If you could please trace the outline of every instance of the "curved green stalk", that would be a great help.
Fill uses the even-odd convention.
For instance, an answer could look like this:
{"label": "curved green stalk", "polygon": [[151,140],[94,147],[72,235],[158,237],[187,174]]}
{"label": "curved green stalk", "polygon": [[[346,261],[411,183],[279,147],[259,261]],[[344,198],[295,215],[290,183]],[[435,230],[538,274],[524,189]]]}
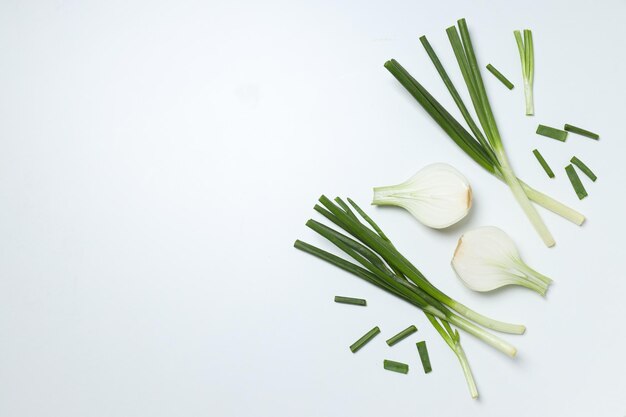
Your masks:
{"label": "curved green stalk", "polygon": [[428,319],[436,330],[439,333],[446,343],[457,357],[460,363],[472,398],[474,399],[478,398],[478,390],[466,356],[460,344],[460,337],[457,331],[453,331],[445,320],[441,322],[445,325],[445,330],[432,314],[426,313]]}

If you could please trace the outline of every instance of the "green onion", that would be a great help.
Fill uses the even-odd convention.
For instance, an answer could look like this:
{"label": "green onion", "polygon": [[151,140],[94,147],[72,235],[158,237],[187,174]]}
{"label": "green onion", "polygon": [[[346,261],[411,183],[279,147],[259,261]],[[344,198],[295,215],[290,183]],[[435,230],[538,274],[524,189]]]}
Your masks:
{"label": "green onion", "polygon": [[599,139],[599,135],[597,134],[581,128],[567,124],[564,125],[564,130],[570,132],[584,136],[588,137],[589,138],[597,140]]}
{"label": "green onion", "polygon": [[570,162],[576,166],[584,173],[593,181],[595,182],[597,178],[597,177],[588,166],[584,164],[581,160],[575,156],[571,158]]}
{"label": "green onion", "polygon": [[488,71],[489,71],[499,80],[511,91],[514,87],[513,83],[512,83],[500,72],[494,67],[490,64],[489,63],[486,67]]}
{"label": "green onion", "polygon": [[407,328],[389,339],[386,341],[387,345],[391,347],[412,334],[416,332],[417,332],[417,330],[416,326],[412,325]]}
{"label": "green onion", "polygon": [[540,164],[546,173],[550,178],[554,178],[555,176],[549,165],[547,163],[543,157],[537,149],[533,149],[533,153]]}
{"label": "green onion", "polygon": [[295,247],[355,275],[368,282],[420,308],[437,331],[460,361],[471,394],[474,398],[478,395],[474,380],[461,345],[459,331],[450,327],[453,325],[467,332],[500,351],[512,357],[518,352],[512,345],[483,328],[521,335],[525,330],[525,326],[501,322],[481,315],[443,293],[437,288],[406,258],[400,253],[376,223],[351,199],[347,200],[354,209],[366,222],[361,221],[348,205],[338,198],[333,202],[325,196],[321,196],[315,210],[347,234],[342,233],[330,227],[311,219],[305,225],[332,243],[345,254],[356,262],[352,262],[302,241],[296,240]]}
{"label": "green onion", "polygon": [[534,77],[534,48],[532,34],[531,30],[525,29],[523,32],[523,39],[520,31],[518,30],[514,31],[514,34],[518,48],[521,62],[526,106],[526,115],[534,115],[533,87]]}
{"label": "green onion", "polygon": [[381,332],[378,326],[376,326],[364,335],[349,347],[353,354],[354,353],[355,353],[359,350],[372,339]]}
{"label": "green onion", "polygon": [[536,132],[537,134],[564,142],[566,141],[568,133],[565,131],[547,126],[539,124]]}
{"label": "green onion", "polygon": [[353,305],[366,306],[366,301],[365,299],[361,299],[348,297],[339,296],[335,296],[334,301],[338,303],[349,304]]}
{"label": "green onion", "polygon": [[444,107],[395,60],[386,61],[385,66],[390,72],[422,106],[429,114],[464,151],[485,169],[506,183],[531,223],[547,246],[554,246],[554,240],[534,206],[530,203],[530,199],[566,218],[581,225],[585,217],[570,208],[531,188],[516,177],[509,163],[486,92],[465,20],[458,20],[459,28],[451,27],[446,30],[453,50],[479,120],[482,131],[474,121],[437,56],[425,37],[420,38],[425,49],[473,134],[473,137]]}
{"label": "green onion", "polygon": [[428,373],[432,371],[432,369],[426,344],[426,342],[425,341],[421,341],[416,344],[419,354],[422,365],[425,373]]}
{"label": "green onion", "polygon": [[564,168],[572,185],[580,201],[588,195],[583,185],[580,180],[580,179],[573,166],[570,164]]}
{"label": "green onion", "polygon": [[403,363],[385,359],[384,362],[384,369],[395,372],[400,373],[407,374],[409,369],[409,368],[408,364]]}
{"label": "green onion", "polygon": [[[432,53],[431,57],[441,76],[474,136],[470,133],[425,90],[396,60],[387,61],[384,66],[418,102],[456,144],[470,157],[478,164],[497,178],[504,181],[497,159],[486,140],[467,109],[451,81],[432,50],[429,46]],[[535,189],[518,179],[525,193],[532,201],[576,224],[581,225],[585,219],[583,215]],[[423,36],[421,39],[426,48],[425,40]],[[431,54],[427,47],[427,53]]]}

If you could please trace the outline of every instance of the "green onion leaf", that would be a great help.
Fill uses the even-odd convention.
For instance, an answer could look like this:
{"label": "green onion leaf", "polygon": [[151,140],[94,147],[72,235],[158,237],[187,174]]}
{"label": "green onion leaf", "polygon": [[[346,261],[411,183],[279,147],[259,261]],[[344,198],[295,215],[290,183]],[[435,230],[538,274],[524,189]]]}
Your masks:
{"label": "green onion leaf", "polygon": [[564,142],[566,141],[568,133],[565,131],[539,124],[536,133],[543,136],[558,140]]}
{"label": "green onion leaf", "polygon": [[546,173],[550,178],[554,178],[555,176],[549,165],[547,163],[543,157],[537,149],[533,149],[533,153],[540,164],[543,168]]}
{"label": "green onion leaf", "polygon": [[412,325],[407,328],[389,339],[386,341],[387,345],[391,347],[412,334],[416,332],[417,332],[417,330],[416,326]]}
{"label": "green onion leaf", "polygon": [[599,139],[599,135],[597,134],[581,128],[567,124],[564,125],[564,130],[570,132],[584,136],[588,137],[589,138],[597,140]]}
{"label": "green onion leaf", "polygon": [[588,195],[583,185],[580,180],[580,179],[573,166],[570,164],[564,168],[572,185],[580,201]]}
{"label": "green onion leaf", "polygon": [[338,296],[334,296],[334,301],[338,303],[356,305],[362,306],[366,306],[366,301],[365,299],[361,299],[348,297]]}
{"label": "green onion leaf", "polygon": [[403,363],[385,359],[384,362],[384,369],[395,372],[400,373],[407,374],[409,369],[409,368],[408,364]]}
{"label": "green onion leaf", "polygon": [[364,335],[349,347],[353,354],[354,353],[355,353],[359,350],[372,339],[381,332],[378,326],[376,326]]}
{"label": "green onion leaf", "polygon": [[511,91],[514,87],[513,83],[512,83],[500,72],[494,67],[490,64],[489,63],[486,67],[489,72],[490,72],[499,80]]}
{"label": "green onion leaf", "polygon": [[432,371],[432,369],[426,344],[426,342],[425,341],[421,341],[416,344],[422,364],[425,373],[428,373]]}
{"label": "green onion leaf", "polygon": [[581,160],[574,156],[574,157],[571,158],[570,162],[576,166],[584,173],[593,181],[595,182],[597,178],[597,177],[588,166],[584,164]]}

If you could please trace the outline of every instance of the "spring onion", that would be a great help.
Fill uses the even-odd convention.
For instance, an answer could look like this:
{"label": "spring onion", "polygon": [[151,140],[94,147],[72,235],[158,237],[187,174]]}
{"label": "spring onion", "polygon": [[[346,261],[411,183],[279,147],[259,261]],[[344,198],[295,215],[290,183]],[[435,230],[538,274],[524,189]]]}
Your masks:
{"label": "spring onion", "polygon": [[[459,332],[452,325],[471,334],[496,349],[512,357],[516,354],[517,350],[510,344],[480,326],[484,326],[493,330],[516,334],[523,334],[526,328],[521,325],[505,323],[481,315],[443,293],[438,289],[406,258],[398,251],[378,225],[354,202],[348,199],[355,212],[342,200],[337,198],[335,204],[325,196],[321,196],[315,210],[345,232],[347,235],[312,219],[305,224],[320,235],[328,240],[357,263],[352,262],[297,239],[294,245],[297,249],[304,251],[357,276],[370,283],[420,308],[437,331],[460,361],[468,386],[473,397],[477,395],[475,384],[464,352],[461,345]],[[359,215],[365,222],[361,221]]]}
{"label": "spring onion", "polygon": [[455,250],[452,262],[452,266],[458,276],[467,287],[475,291],[486,292],[508,285],[517,285],[524,286],[544,296],[552,280],[529,267],[521,258],[514,242],[506,233],[497,227],[488,226],[475,229],[462,235]]}
{"label": "spring onion", "polygon": [[597,140],[599,139],[599,135],[595,133],[589,131],[572,125],[566,124],[564,126],[564,130],[573,133],[588,137],[592,139]]}
{"label": "spring onion", "polygon": [[570,164],[565,167],[565,170],[575,192],[580,201],[588,195],[581,181],[572,164]]}
{"label": "spring onion", "polygon": [[511,91],[514,87],[513,83],[510,82],[503,74],[490,64],[489,63],[486,67],[489,72],[490,72],[499,80]]}
{"label": "spring onion", "polygon": [[536,149],[535,150],[534,148],[533,153],[540,164],[546,173],[549,177],[550,178],[554,178],[555,176],[552,170],[543,157],[540,152]]}
{"label": "spring onion", "polygon": [[389,339],[386,342],[389,347],[393,346],[402,340],[414,333],[418,331],[417,330],[416,326],[412,325],[407,328]]}
{"label": "spring onion", "polygon": [[570,162],[577,167],[594,182],[596,181],[597,177],[590,168],[586,165],[579,159],[575,156],[571,158]]}
{"label": "spring onion", "polygon": [[432,369],[427,348],[426,343],[425,341],[421,341],[416,344],[422,365],[425,373],[429,373],[433,370]]}
{"label": "spring onion", "polygon": [[334,299],[335,302],[338,303],[354,305],[362,306],[366,306],[366,304],[367,304],[365,299],[361,299],[348,297],[339,296],[335,296]]}
{"label": "spring onion", "polygon": [[526,115],[534,115],[533,85],[534,79],[534,48],[532,34],[531,30],[525,29],[523,32],[523,39],[520,31],[518,30],[514,31],[514,34],[518,48],[521,62],[526,106]]}
{"label": "spring onion", "polygon": [[539,124],[536,132],[537,134],[557,140],[565,142],[567,138],[568,132],[558,129],[543,125]]}
{"label": "spring onion", "polygon": [[350,350],[354,353],[355,353],[376,336],[380,333],[380,330],[378,326],[376,326],[360,338],[350,346]]}
{"label": "spring onion", "polygon": [[466,216],[471,207],[472,197],[471,188],[468,181],[460,172],[450,165],[442,163],[436,163],[427,166],[406,181],[401,184],[374,188],[373,205],[392,205],[402,207],[411,213],[418,221],[427,226],[438,229],[448,227],[456,223]]}
{"label": "spring onion", "polygon": [[534,207],[529,200],[530,199],[577,224],[582,224],[584,217],[580,213],[533,189],[517,178],[509,164],[482,80],[465,20],[458,20],[461,37],[455,26],[448,28],[447,33],[469,92],[484,133],[477,126],[434,51],[424,36],[420,38],[423,45],[467,123],[474,137],[442,107],[440,103],[395,60],[386,61],[385,66],[390,72],[455,142],[460,147],[482,167],[507,184],[525,213],[547,246],[554,246],[554,240]]}
{"label": "spring onion", "polygon": [[403,363],[385,359],[383,365],[384,365],[384,369],[395,372],[404,374],[408,374],[409,368],[408,364]]}

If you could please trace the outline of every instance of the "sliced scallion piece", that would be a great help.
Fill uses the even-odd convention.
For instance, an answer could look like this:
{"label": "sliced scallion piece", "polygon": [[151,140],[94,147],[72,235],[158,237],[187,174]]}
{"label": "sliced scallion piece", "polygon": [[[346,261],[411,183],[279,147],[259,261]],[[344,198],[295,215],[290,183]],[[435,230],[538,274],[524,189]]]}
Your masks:
{"label": "sliced scallion piece", "polygon": [[511,91],[514,87],[513,83],[512,83],[500,72],[494,67],[490,64],[489,63],[486,67],[489,72],[490,72],[499,80]]}
{"label": "sliced scallion piece", "polygon": [[536,133],[543,136],[547,137],[564,142],[566,141],[568,133],[565,131],[551,127],[539,124]]}
{"label": "sliced scallion piece", "polygon": [[412,325],[407,328],[389,339],[386,342],[390,347],[396,344],[407,337],[416,332],[417,332],[417,330],[416,326]]}
{"label": "sliced scallion piece", "polygon": [[547,163],[543,157],[537,149],[533,149],[533,153],[540,164],[546,173],[550,178],[554,178],[555,176],[549,165]]}
{"label": "sliced scallion piece", "polygon": [[425,373],[428,373],[432,371],[432,369],[426,344],[426,342],[425,341],[421,341],[416,344],[419,354],[422,365]]}
{"label": "sliced scallion piece", "polygon": [[338,296],[334,296],[334,301],[338,303],[355,305],[362,306],[366,306],[366,301],[365,299],[361,299],[348,297]]}
{"label": "sliced scallion piece", "polygon": [[565,167],[565,170],[572,185],[580,201],[588,195],[581,181],[572,164],[570,164]]}
{"label": "sliced scallion piece", "polygon": [[584,136],[585,136],[592,139],[597,140],[599,139],[599,135],[597,134],[581,128],[567,124],[564,125],[564,130],[570,132]]}
{"label": "sliced scallion piece", "polygon": [[378,326],[376,326],[364,335],[349,347],[353,354],[354,353],[355,353],[359,350],[372,339],[381,332]]}
{"label": "sliced scallion piece", "polygon": [[517,44],[521,62],[526,106],[526,115],[534,115],[533,85],[534,75],[534,48],[532,34],[531,30],[525,29],[523,32],[523,40],[520,30],[513,31]]}
{"label": "sliced scallion piece", "polygon": [[581,160],[575,156],[571,158],[570,162],[577,167],[591,179],[591,180],[595,182],[597,178],[597,177],[588,166],[584,164]]}
{"label": "sliced scallion piece", "polygon": [[384,362],[384,369],[395,372],[400,373],[407,374],[409,369],[409,368],[408,364],[403,363],[385,359]]}

